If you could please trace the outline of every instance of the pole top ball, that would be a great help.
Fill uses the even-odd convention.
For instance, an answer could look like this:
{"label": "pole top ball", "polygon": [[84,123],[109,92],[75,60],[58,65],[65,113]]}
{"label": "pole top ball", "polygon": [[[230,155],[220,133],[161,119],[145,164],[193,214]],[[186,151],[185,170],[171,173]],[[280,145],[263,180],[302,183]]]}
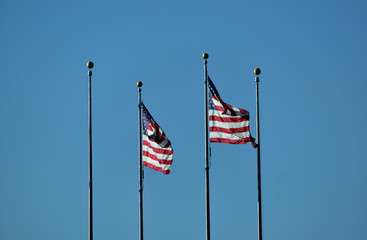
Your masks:
{"label": "pole top ball", "polygon": [[143,83],[140,81],[138,81],[137,84],[138,87],[142,87]]}
{"label": "pole top ball", "polygon": [[255,68],[254,71],[255,76],[256,75],[260,75],[261,71],[260,68]]}
{"label": "pole top ball", "polygon": [[205,53],[202,55],[203,59],[208,59],[209,56],[208,53]]}
{"label": "pole top ball", "polygon": [[92,69],[94,66],[93,62],[89,61],[90,62],[86,62],[88,63],[86,64],[89,69]]}

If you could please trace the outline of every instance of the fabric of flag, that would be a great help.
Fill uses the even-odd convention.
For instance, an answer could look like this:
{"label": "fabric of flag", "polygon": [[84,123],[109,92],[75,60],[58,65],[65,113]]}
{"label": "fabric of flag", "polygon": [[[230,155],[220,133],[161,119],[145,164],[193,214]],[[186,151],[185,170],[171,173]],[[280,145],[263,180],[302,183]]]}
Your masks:
{"label": "fabric of flag", "polygon": [[210,142],[226,143],[233,144],[245,144],[250,142],[255,149],[257,146],[254,139],[251,135],[249,129],[249,114],[246,110],[234,107],[226,103],[224,103],[210,78],[208,76],[209,102],[208,100],[209,110],[209,120]]}
{"label": "fabric of flag", "polygon": [[169,175],[173,159],[173,150],[171,146],[171,143],[163,131],[160,127],[155,121],[143,103],[141,103],[143,135],[143,165],[151,168],[157,171],[160,171]]}

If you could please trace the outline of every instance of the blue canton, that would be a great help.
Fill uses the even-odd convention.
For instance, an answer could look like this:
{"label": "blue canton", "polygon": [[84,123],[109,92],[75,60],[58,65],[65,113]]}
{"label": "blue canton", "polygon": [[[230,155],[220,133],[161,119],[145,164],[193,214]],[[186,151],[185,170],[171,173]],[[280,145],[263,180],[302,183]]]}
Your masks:
{"label": "blue canton", "polygon": [[209,96],[208,103],[210,111],[211,110],[216,110],[216,108],[212,99],[216,92],[217,92],[215,87],[210,78],[208,76],[208,80]]}
{"label": "blue canton", "polygon": [[153,118],[152,117],[146,108],[143,103],[141,103],[142,119],[143,130],[143,134],[147,136],[148,135],[147,132],[147,128],[149,124],[149,119]]}

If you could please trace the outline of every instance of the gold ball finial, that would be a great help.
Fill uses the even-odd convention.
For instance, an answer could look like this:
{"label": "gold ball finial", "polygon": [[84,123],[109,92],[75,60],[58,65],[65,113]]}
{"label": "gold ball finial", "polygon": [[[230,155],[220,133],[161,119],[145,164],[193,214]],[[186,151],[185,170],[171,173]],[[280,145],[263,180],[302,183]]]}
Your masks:
{"label": "gold ball finial", "polygon": [[138,81],[137,84],[138,87],[142,87],[143,83],[140,81]]}
{"label": "gold ball finial", "polygon": [[202,55],[203,59],[208,59],[209,56],[208,53],[205,53]]}
{"label": "gold ball finial", "polygon": [[260,68],[255,68],[254,71],[255,76],[256,75],[260,75],[261,71]]}
{"label": "gold ball finial", "polygon": [[92,69],[94,67],[94,63],[90,61],[88,62],[86,63],[88,64],[86,64],[89,69]]}

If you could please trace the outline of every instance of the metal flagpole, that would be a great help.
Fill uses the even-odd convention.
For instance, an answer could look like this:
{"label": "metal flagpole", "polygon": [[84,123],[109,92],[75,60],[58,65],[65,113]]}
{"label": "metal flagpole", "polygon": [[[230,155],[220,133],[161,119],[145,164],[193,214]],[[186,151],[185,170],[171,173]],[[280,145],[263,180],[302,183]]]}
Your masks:
{"label": "metal flagpole", "polygon": [[143,154],[142,147],[142,129],[141,104],[141,88],[143,84],[139,81],[138,83],[137,81],[138,91],[139,111],[139,240],[143,240],[143,173],[142,152]]}
{"label": "metal flagpole", "polygon": [[208,135],[209,137],[208,130],[208,88],[207,79],[208,81],[207,64],[208,54],[204,52],[203,56],[204,60],[204,75],[205,81],[204,79],[205,87],[205,174],[206,172],[205,179],[205,187],[206,209],[206,240],[210,240],[210,212],[209,191],[209,148]]}
{"label": "metal flagpole", "polygon": [[89,94],[88,98],[89,100],[88,106],[89,105],[89,133],[89,240],[93,240],[93,205],[92,178],[92,111],[91,90],[91,79],[92,73],[91,69],[92,69],[94,65],[93,62],[87,62],[87,66],[89,69],[88,73],[89,81]]}
{"label": "metal flagpole", "polygon": [[259,114],[259,89],[258,87],[259,79],[258,75],[260,75],[261,71],[258,67],[254,71],[255,75],[256,75],[255,79],[256,85],[256,119],[257,149],[257,168],[258,188],[258,240],[262,240],[262,211],[261,202],[262,204],[261,197],[261,175],[260,154],[260,135]]}

